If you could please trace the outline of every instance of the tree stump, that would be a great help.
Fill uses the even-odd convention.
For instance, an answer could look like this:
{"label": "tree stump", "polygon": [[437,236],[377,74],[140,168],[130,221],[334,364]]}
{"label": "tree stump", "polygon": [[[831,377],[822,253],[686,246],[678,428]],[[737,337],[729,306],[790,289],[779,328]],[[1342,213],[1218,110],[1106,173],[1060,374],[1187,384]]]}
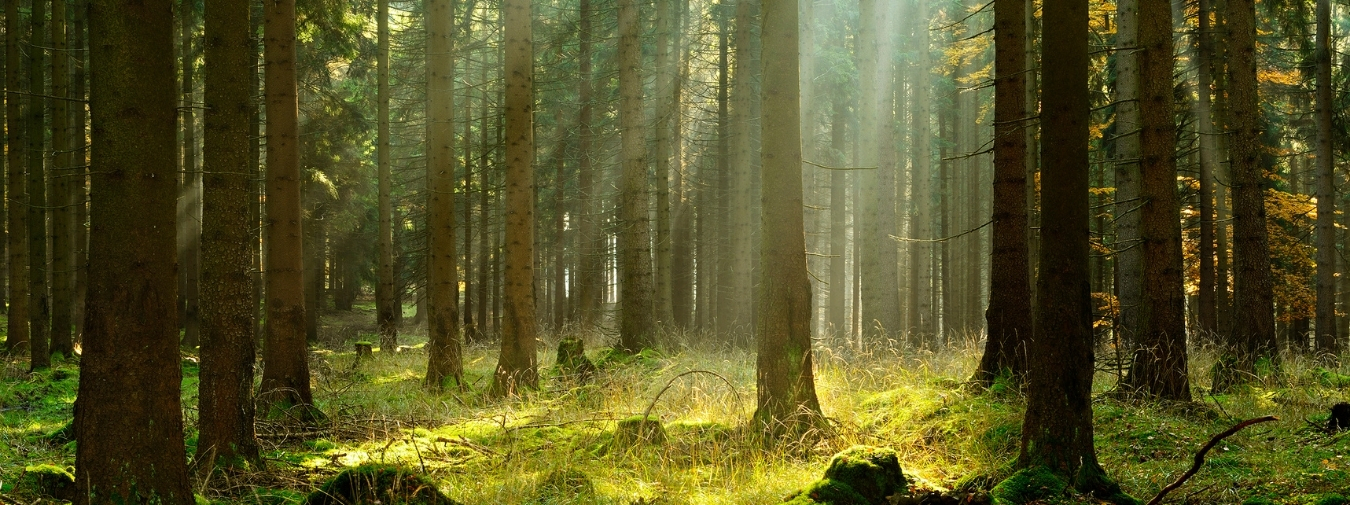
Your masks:
{"label": "tree stump", "polygon": [[356,354],[358,358],[365,357],[369,357],[373,356],[373,345],[371,342],[359,341],[354,343]]}
{"label": "tree stump", "polygon": [[559,376],[581,383],[589,382],[597,369],[594,363],[586,357],[584,349],[584,342],[577,338],[569,337],[561,340],[558,345],[556,364]]}

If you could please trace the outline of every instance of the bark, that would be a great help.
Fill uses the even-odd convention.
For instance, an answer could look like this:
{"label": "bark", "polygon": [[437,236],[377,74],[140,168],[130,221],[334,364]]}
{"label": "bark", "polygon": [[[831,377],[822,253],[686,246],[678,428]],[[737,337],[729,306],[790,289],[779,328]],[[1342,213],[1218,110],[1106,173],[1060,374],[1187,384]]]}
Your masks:
{"label": "bark", "polygon": [[[857,235],[861,257],[860,272],[867,279],[861,283],[861,319],[862,333],[868,340],[876,340],[888,334],[897,335],[903,330],[900,315],[900,298],[897,274],[898,249],[890,236],[895,234],[894,207],[895,203],[894,184],[883,184],[895,179],[883,177],[878,169],[861,172],[862,204],[855,207],[855,220],[860,221]],[[879,14],[876,0],[859,0],[860,18],[856,59],[859,69],[860,97],[858,141],[860,154],[859,166],[864,168],[879,167],[881,117],[889,117],[894,110],[889,85],[892,79],[889,58],[882,62],[879,44],[879,16],[891,10],[885,7]]]}
{"label": "bark", "polygon": [[758,350],[756,371],[758,399],[754,420],[759,428],[777,435],[799,435],[816,426],[823,420],[813,383],[811,339],[812,303],[806,263],[804,231],[798,59],[798,0],[764,0],[763,108],[766,145],[762,152],[763,209],[762,262],[775,267],[763,269],[759,286],[762,304],[756,327]]}
{"label": "bark", "polygon": [[1084,0],[1064,0],[1044,4],[1044,23],[1056,29],[1044,31],[1042,65],[1044,81],[1041,146],[1045,161],[1042,171],[1042,220],[1037,299],[1034,320],[1034,335],[1028,346],[1029,363],[1027,405],[1022,432],[1018,468],[1044,467],[1087,492],[1104,480],[1093,447],[1091,388],[1093,369],[1093,339],[1088,264],[1089,251],[1088,158],[1089,98],[1087,84],[1088,64],[1088,2]]}
{"label": "bark", "polygon": [[673,9],[676,2],[669,0],[660,0],[655,3],[657,32],[655,69],[657,82],[656,91],[656,105],[654,158],[656,191],[655,260],[655,281],[654,320],[661,324],[671,325],[673,317],[672,294],[672,265],[673,261],[670,190],[671,158],[672,144],[679,139],[672,137],[674,117],[677,107],[674,88],[677,84],[677,72],[672,60],[674,49],[672,42],[672,27],[675,23]]}
{"label": "bark", "polygon": [[1117,7],[1118,19],[1116,45],[1120,50],[1116,52],[1115,117],[1115,207],[1116,239],[1114,244],[1117,276],[1115,283],[1120,313],[1116,328],[1126,346],[1131,346],[1144,330],[1143,307],[1143,249],[1139,246],[1141,214],[1139,157],[1140,151],[1138,40],[1138,5],[1141,0],[1122,0]]}
{"label": "bark", "polygon": [[1198,0],[1199,15],[1196,48],[1197,92],[1198,97],[1195,113],[1197,125],[1200,171],[1198,200],[1199,220],[1197,318],[1200,332],[1212,336],[1217,330],[1217,321],[1215,283],[1215,227],[1214,198],[1216,173],[1219,169],[1215,145],[1213,108],[1211,99],[1212,85],[1211,63],[1213,49],[1209,15],[1211,11],[1210,0]]}
{"label": "bark", "polygon": [[[933,240],[933,206],[931,144],[930,71],[928,13],[926,2],[916,2],[916,11],[913,16],[914,30],[913,44],[918,52],[914,77],[910,83],[913,101],[911,142],[912,156],[912,193],[915,214],[909,235],[922,240]],[[911,255],[911,296],[914,301],[910,318],[910,328],[917,333],[918,340],[933,348],[936,328],[933,299],[934,289],[934,248],[931,242],[915,242],[908,245]]]}
{"label": "bark", "polygon": [[750,103],[756,100],[759,74],[755,61],[753,38],[759,15],[759,0],[737,0],[736,15],[734,82],[731,89],[731,137],[732,147],[729,165],[729,235],[726,244],[729,249],[722,259],[726,264],[726,275],[719,280],[724,286],[722,293],[725,297],[719,307],[720,327],[735,341],[740,341],[750,329],[753,308],[752,241],[754,237],[752,200],[754,192],[752,182],[754,153],[752,123],[756,116]]}
{"label": "bark", "polygon": [[1227,74],[1227,29],[1226,22],[1227,0],[1212,0],[1214,21],[1209,38],[1213,45],[1213,53],[1211,57],[1211,76],[1213,80],[1214,95],[1212,113],[1214,125],[1216,158],[1215,163],[1219,168],[1216,173],[1215,220],[1221,224],[1216,230],[1215,298],[1216,308],[1216,327],[1219,335],[1228,336],[1232,325],[1232,313],[1230,243],[1232,215],[1229,208],[1231,196],[1232,168],[1228,160],[1228,148],[1227,123],[1228,119]]}
{"label": "bark", "polygon": [[28,81],[30,97],[27,115],[27,190],[28,198],[26,212],[28,237],[29,327],[31,342],[30,354],[32,370],[50,367],[50,312],[47,273],[47,202],[46,193],[45,138],[46,130],[44,100],[41,95],[46,95],[44,56],[47,48],[45,22],[47,1],[37,0],[31,4],[31,30],[29,44],[30,51]]}
{"label": "bark", "polygon": [[[78,102],[72,109],[72,180],[72,204],[74,208],[74,286],[72,314],[75,339],[82,338],[87,286],[88,229],[86,225],[87,219],[87,175],[88,155],[86,123],[88,109]],[[70,42],[67,46],[77,50],[73,63],[72,96],[80,101],[87,98],[87,76],[85,58],[88,48],[86,34],[88,6],[87,0],[75,0],[71,28],[67,31]]]}
{"label": "bark", "polygon": [[[464,343],[471,344],[477,338],[478,328],[475,317],[476,313],[475,305],[477,284],[474,269],[474,258],[473,239],[475,231],[473,225],[473,202],[471,197],[473,189],[473,155],[471,143],[474,120],[474,108],[466,89],[466,98],[464,107],[465,123],[462,138],[462,150],[464,167],[463,192],[463,213],[461,219],[463,230],[462,254],[464,281],[464,299],[462,309]],[[473,10],[471,5],[461,22],[465,25],[464,31],[467,32]],[[466,62],[463,74],[467,75],[468,64]],[[485,209],[479,208],[479,214],[485,214]],[[486,109],[480,112],[486,114]]]}
{"label": "bark", "polygon": [[200,468],[262,464],[254,427],[253,387],[255,359],[253,332],[253,254],[250,209],[255,203],[249,171],[249,151],[238,147],[249,143],[255,85],[249,70],[255,64],[251,27],[251,8],[247,4],[225,0],[208,0],[204,6],[205,31],[203,168],[202,235],[202,327],[200,355],[199,434],[196,459]]}
{"label": "bark", "polygon": [[50,103],[53,161],[51,235],[52,259],[52,310],[51,351],[53,355],[69,356],[73,354],[72,322],[73,296],[73,274],[75,267],[73,252],[74,232],[74,217],[72,196],[73,170],[69,106],[71,102],[63,98],[69,97],[70,69],[67,35],[67,9],[65,0],[52,0],[51,32],[52,54],[51,62],[52,86]]}
{"label": "bark", "polygon": [[563,124],[562,108],[555,109],[554,120],[555,128],[558,132],[554,163],[555,170],[553,211],[552,278],[552,324],[555,332],[562,332],[567,321],[567,290],[566,292],[568,236],[565,225],[568,208],[566,194],[567,181],[565,172],[567,143],[565,138],[566,128]]}
{"label": "bark", "polygon": [[[495,204],[491,204],[491,192],[487,190],[494,182],[491,171],[486,170],[491,152],[488,148],[488,99],[486,85],[482,91],[480,105],[481,114],[480,127],[480,155],[479,164],[480,168],[479,209],[480,219],[478,283],[477,288],[477,327],[471,339],[483,340],[493,321],[489,319],[489,283],[495,284],[495,264],[492,260],[492,252],[491,248],[495,235],[492,228],[491,216],[495,215]],[[480,67],[480,83],[487,83],[487,64]]]}
{"label": "bark", "polygon": [[76,503],[135,503],[192,504],[194,500],[187,477],[180,399],[181,375],[177,329],[173,315],[176,302],[175,271],[176,123],[172,12],[166,5],[116,0],[92,0],[90,8],[90,32],[92,143],[100,147],[92,152],[91,233],[89,295],[74,425],[76,436]]}
{"label": "bark", "polygon": [[[27,202],[24,170],[26,154],[26,149],[11,148],[6,150],[6,163],[8,170],[6,203],[8,208],[7,221],[9,302],[7,316],[6,349],[10,354],[21,355],[30,352],[28,281],[28,250],[26,213],[20,211]],[[23,30],[19,13],[19,0],[7,0],[5,5],[6,47],[6,107],[6,144],[11,147],[24,145],[22,109],[20,105],[23,98],[20,62],[20,35]]]}
{"label": "bark", "polygon": [[1335,175],[1333,170],[1332,127],[1333,103],[1331,75],[1332,58],[1330,43],[1330,0],[1318,0],[1316,7],[1315,57],[1316,61],[1316,124],[1317,130],[1316,147],[1317,207],[1316,236],[1317,243],[1316,264],[1317,271],[1316,286],[1316,346],[1319,353],[1335,356],[1339,353],[1339,338],[1336,322],[1336,276],[1335,197]]}
{"label": "bark", "polygon": [[677,2],[680,6],[675,8],[674,37],[671,42],[680,56],[676,64],[678,75],[672,91],[673,109],[672,132],[675,170],[673,183],[674,215],[672,238],[672,288],[671,301],[673,322],[677,329],[693,328],[695,267],[693,218],[694,214],[692,182],[687,171],[690,167],[685,163],[683,144],[685,108],[682,99],[684,84],[688,79],[692,48],[684,43],[684,22],[688,18],[689,2]]}
{"label": "bark", "polygon": [[720,335],[728,335],[730,328],[730,305],[735,302],[730,299],[730,287],[732,262],[730,257],[732,221],[731,214],[731,171],[733,170],[731,156],[730,61],[730,34],[728,29],[729,7],[725,0],[718,0],[717,9],[718,35],[719,39],[718,66],[719,70],[717,100],[718,105],[717,130],[716,215],[710,216],[709,223],[715,230],[716,236],[709,267],[714,270],[711,280],[709,315],[710,329]]}
{"label": "bark", "polygon": [[504,104],[506,187],[505,253],[503,286],[502,348],[491,392],[496,396],[516,395],[524,388],[535,389],[538,383],[536,364],[536,322],[534,310],[534,222],[533,125],[532,10],[530,0],[504,0],[503,8],[505,100]]}
{"label": "bark", "polygon": [[452,0],[431,0],[426,4],[427,56],[426,112],[427,134],[427,290],[429,318],[429,356],[425,385],[435,391],[443,388],[447,379],[453,379],[457,385],[463,387],[463,368],[459,337],[458,280],[456,261],[454,188],[455,184],[453,47],[454,25]]}
{"label": "bark", "polygon": [[1175,154],[1177,134],[1173,108],[1173,74],[1174,66],[1171,5],[1169,0],[1137,0],[1138,33],[1136,59],[1138,89],[1140,198],[1140,248],[1143,259],[1142,291],[1148,294],[1140,312],[1143,331],[1138,337],[1130,372],[1126,379],[1127,387],[1146,397],[1182,401],[1190,401],[1187,363],[1184,278],[1183,274],[1179,199],[1177,193],[1177,170]]}
{"label": "bark", "polygon": [[1234,298],[1233,320],[1226,355],[1216,368],[1213,385],[1215,390],[1224,391],[1250,377],[1259,359],[1278,359],[1273,309],[1272,282],[1264,200],[1265,178],[1260,160],[1262,150],[1255,54],[1255,6],[1253,0],[1226,0],[1228,90],[1228,127],[1230,134],[1230,163],[1233,176]]}
{"label": "bark", "polygon": [[267,238],[266,313],[267,324],[261,395],[270,418],[291,406],[308,406],[312,404],[306,337],[302,246],[300,172],[298,147],[299,137],[296,68],[295,0],[278,0],[264,3],[264,39],[267,160],[266,217]]}
{"label": "bark", "polygon": [[392,351],[397,347],[398,328],[396,313],[402,309],[395,304],[394,256],[393,248],[390,147],[390,118],[389,62],[390,42],[388,0],[379,0],[378,9],[377,103],[378,225],[378,246],[376,300],[377,327],[380,339],[380,345],[383,350]]}
{"label": "bark", "polygon": [[1026,372],[1027,345],[1032,333],[1031,292],[1029,275],[1027,187],[1027,134],[1028,111],[1025,98],[1027,83],[1027,60],[1023,42],[1027,34],[1025,0],[998,0],[994,7],[995,65],[993,221],[988,308],[986,312],[987,335],[984,353],[973,379],[990,385],[996,375],[1007,372],[1020,376]]}
{"label": "bark", "polygon": [[583,327],[590,328],[595,326],[600,318],[599,305],[603,288],[600,283],[603,276],[602,235],[599,231],[600,211],[598,207],[599,188],[596,181],[592,145],[593,129],[592,78],[592,43],[594,36],[592,29],[593,12],[590,0],[579,0],[578,36],[579,40],[578,59],[578,127],[577,152],[581,215],[578,231],[580,246],[577,311],[579,321]]}
{"label": "bark", "polygon": [[193,349],[199,345],[201,324],[200,313],[201,212],[201,174],[197,166],[196,113],[194,92],[196,55],[194,46],[196,23],[193,0],[182,0],[179,11],[181,47],[181,103],[180,128],[182,132],[182,163],[180,167],[183,182],[179,197],[181,209],[179,230],[180,236],[179,294],[183,308],[183,347]]}
{"label": "bark", "polygon": [[[828,315],[827,319],[831,331],[837,336],[845,336],[849,326],[845,312],[848,293],[847,284],[846,250],[847,244],[847,209],[846,194],[848,183],[846,170],[833,170],[830,174],[830,198],[829,202],[830,214],[830,276],[828,296]],[[837,166],[842,167],[846,163],[843,158],[846,128],[845,107],[846,96],[837,90],[833,93],[831,121],[831,161]]]}
{"label": "bark", "polygon": [[653,283],[647,174],[645,156],[645,131],[643,127],[641,60],[639,13],[635,0],[619,0],[619,51],[618,55],[620,99],[619,112],[622,166],[620,186],[619,218],[620,334],[619,348],[634,353],[654,345]]}

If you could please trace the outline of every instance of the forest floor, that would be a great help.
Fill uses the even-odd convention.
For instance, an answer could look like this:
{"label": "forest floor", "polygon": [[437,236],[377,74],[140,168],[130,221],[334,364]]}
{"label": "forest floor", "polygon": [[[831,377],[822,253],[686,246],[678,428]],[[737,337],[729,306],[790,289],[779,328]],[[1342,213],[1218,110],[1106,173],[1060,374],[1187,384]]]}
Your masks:
{"label": "forest floor", "polygon": [[[831,455],[856,443],[894,448],[911,480],[933,489],[975,484],[1004,475],[1017,453],[1024,400],[1003,385],[983,394],[964,386],[980,352],[972,341],[945,353],[887,350],[865,354],[820,347],[816,363],[817,392],[834,432],[816,440],[768,450],[741,432],[755,405],[754,353],[681,338],[666,352],[627,357],[609,356],[602,335],[587,335],[588,353],[601,367],[591,384],[578,386],[553,372],[554,339],[540,344],[540,390],[507,401],[487,398],[497,349],[475,346],[465,349],[466,389],[430,394],[420,386],[426,363],[425,335],[403,333],[401,352],[376,351],[373,358],[358,360],[351,348],[354,340],[369,339],[371,312],[325,316],[321,345],[311,353],[315,400],[329,421],[316,427],[269,420],[257,424],[267,466],[194,479],[195,491],[215,503],[294,504],[341,469],[368,462],[395,463],[429,474],[447,495],[465,504],[611,503],[769,504],[819,478]],[[1191,356],[1196,402],[1184,406],[1126,401],[1108,393],[1116,378],[1110,370],[1099,371],[1094,402],[1096,442],[1101,464],[1133,496],[1146,500],[1190,466],[1194,452],[1212,436],[1243,419],[1274,414],[1281,420],[1252,427],[1220,443],[1201,472],[1168,499],[1171,503],[1234,504],[1260,496],[1280,504],[1312,505],[1334,493],[1350,494],[1350,434],[1326,435],[1313,426],[1325,423],[1329,406],[1350,396],[1350,369],[1323,370],[1300,356],[1288,356],[1281,374],[1270,374],[1241,394],[1209,396],[1206,389],[1212,353],[1197,348]],[[50,436],[69,422],[78,379],[77,365],[66,359],[48,371],[29,374],[25,359],[5,361],[0,382],[0,503],[51,503],[23,485],[25,469],[39,464],[74,465],[74,442],[53,441]],[[667,437],[662,445],[625,445],[614,440],[617,422],[650,409],[663,421]],[[183,404],[189,456],[196,449],[196,357],[184,358]],[[552,486],[562,469],[581,473],[590,481],[561,494]]]}

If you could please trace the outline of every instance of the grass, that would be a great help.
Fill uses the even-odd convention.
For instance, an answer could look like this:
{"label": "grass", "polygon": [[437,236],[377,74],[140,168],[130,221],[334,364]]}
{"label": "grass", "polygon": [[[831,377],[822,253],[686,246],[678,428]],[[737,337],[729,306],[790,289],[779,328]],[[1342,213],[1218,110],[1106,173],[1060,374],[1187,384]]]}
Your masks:
{"label": "grass", "polygon": [[[682,338],[666,352],[629,360],[603,359],[593,384],[577,387],[551,373],[555,339],[540,344],[541,389],[521,397],[501,401],[485,397],[495,363],[496,348],[471,346],[465,350],[466,388],[430,394],[419,383],[425,367],[424,335],[404,333],[402,353],[377,348],[374,359],[357,360],[351,343],[371,339],[369,310],[326,317],[321,334],[328,342],[311,352],[315,399],[332,423],[314,428],[259,422],[267,469],[232,472],[194,481],[197,492],[217,503],[295,503],[341,470],[368,463],[396,464],[426,472],[448,496],[467,504],[599,503],[768,504],[818,480],[834,453],[856,444],[892,447],[911,481],[927,487],[952,488],[964,482],[991,483],[1006,475],[1018,448],[1023,401],[1016,393],[976,394],[962,387],[980,354],[972,342],[943,354],[895,348],[868,353],[820,348],[817,354],[817,391],[835,434],[767,450],[740,432],[754,409],[754,354]],[[1300,356],[1287,356],[1282,374],[1263,377],[1241,394],[1206,395],[1212,351],[1195,349],[1191,368],[1197,402],[1178,406],[1124,401],[1107,394],[1115,379],[1108,371],[1099,373],[1094,404],[1097,447],[1102,466],[1130,493],[1146,500],[1190,465],[1192,455],[1210,436],[1245,418],[1274,414],[1282,420],[1249,429],[1222,442],[1199,474],[1169,498],[1172,503],[1233,504],[1258,496],[1279,504],[1312,504],[1332,493],[1350,494],[1350,435],[1328,436],[1311,429],[1332,403],[1346,400],[1346,368],[1324,371]],[[72,362],[60,362],[51,370],[29,375],[24,360],[9,360],[0,371],[0,494],[30,503],[38,497],[14,485],[28,465],[74,465],[74,445],[47,438],[69,422],[79,371]],[[611,444],[618,422],[642,413],[673,377],[674,383],[651,409],[667,429],[663,446]],[[185,355],[183,402],[189,454],[195,446],[196,365]],[[564,470],[573,481],[579,473],[592,482],[593,492],[559,497],[552,481]],[[593,359],[603,354],[603,336],[583,334]],[[699,368],[712,374],[676,375]]]}

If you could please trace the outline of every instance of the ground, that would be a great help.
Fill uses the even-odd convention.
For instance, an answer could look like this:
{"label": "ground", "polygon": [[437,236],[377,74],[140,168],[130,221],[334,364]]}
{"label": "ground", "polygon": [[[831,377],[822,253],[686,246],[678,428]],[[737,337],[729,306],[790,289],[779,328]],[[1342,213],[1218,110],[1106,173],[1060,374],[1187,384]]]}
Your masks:
{"label": "ground", "polygon": [[[974,392],[965,382],[979,357],[973,340],[944,353],[896,349],[865,352],[819,345],[816,377],[820,401],[834,432],[768,450],[741,432],[754,409],[754,355],[689,336],[671,335],[667,351],[626,358],[607,355],[608,336],[582,335],[599,368],[591,384],[578,386],[552,374],[556,338],[549,336],[540,344],[541,390],[505,400],[486,398],[497,349],[473,346],[466,348],[466,388],[432,395],[420,386],[427,359],[421,332],[405,327],[400,353],[378,348],[371,359],[356,360],[352,342],[373,339],[373,313],[364,306],[356,312],[325,315],[321,344],[312,351],[315,396],[330,423],[307,427],[281,421],[258,422],[267,468],[233,471],[194,481],[194,489],[213,503],[296,504],[343,469],[370,463],[398,465],[429,476],[449,498],[468,504],[616,503],[773,504],[820,479],[834,454],[857,444],[894,448],[911,486],[934,488],[988,487],[1006,475],[1018,448],[1022,399],[1007,387],[995,394]],[[1246,418],[1275,414],[1282,420],[1253,427],[1221,443],[1199,474],[1168,498],[1171,503],[1230,504],[1242,502],[1311,505],[1350,492],[1350,434],[1324,435],[1313,426],[1325,426],[1329,406],[1350,396],[1350,369],[1324,370],[1301,356],[1287,356],[1283,375],[1268,375],[1248,391],[1219,397],[1205,394],[1213,352],[1195,348],[1192,369],[1198,402],[1184,405],[1147,404],[1119,399],[1107,393],[1115,378],[1109,369],[1098,373],[1095,404],[1097,445],[1103,467],[1131,495],[1147,500],[1189,466],[1194,452],[1212,435]],[[37,494],[24,469],[47,464],[62,468],[74,465],[74,446],[58,433],[70,421],[79,369],[67,360],[48,371],[27,374],[26,359],[6,361],[0,377],[0,503],[56,503]],[[661,444],[611,444],[618,424],[649,409],[666,425]],[[196,447],[196,357],[185,354],[183,400],[189,455]],[[695,368],[716,373],[680,376],[654,406],[650,401],[673,377]]]}

